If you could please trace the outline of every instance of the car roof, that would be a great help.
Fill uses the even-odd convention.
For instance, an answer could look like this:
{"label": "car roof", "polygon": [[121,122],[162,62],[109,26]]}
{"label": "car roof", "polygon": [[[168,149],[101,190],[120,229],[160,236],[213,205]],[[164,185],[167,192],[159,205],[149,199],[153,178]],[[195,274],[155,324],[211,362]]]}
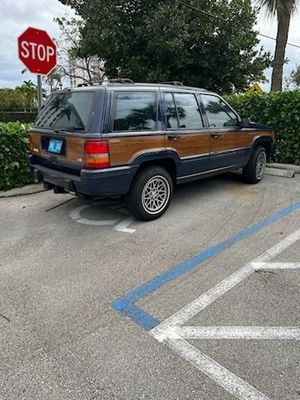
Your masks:
{"label": "car roof", "polygon": [[89,86],[84,85],[82,86],[71,88],[65,88],[61,90],[57,91],[58,92],[71,91],[69,90],[76,91],[88,91],[105,90],[108,88],[111,90],[121,90],[123,91],[142,88],[145,89],[161,89],[159,88],[168,89],[174,91],[195,91],[209,93],[213,93],[203,88],[194,87],[186,86],[180,84],[166,83],[115,83],[105,82],[101,84],[96,84]]}

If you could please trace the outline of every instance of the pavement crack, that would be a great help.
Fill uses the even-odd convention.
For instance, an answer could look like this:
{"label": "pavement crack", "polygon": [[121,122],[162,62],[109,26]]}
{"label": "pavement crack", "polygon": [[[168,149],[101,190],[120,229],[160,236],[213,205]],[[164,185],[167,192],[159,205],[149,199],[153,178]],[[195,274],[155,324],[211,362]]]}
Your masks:
{"label": "pavement crack", "polygon": [[4,315],[0,313],[0,317],[1,317],[8,321],[9,322],[11,322],[11,320],[7,317]]}
{"label": "pavement crack", "polygon": [[64,205],[69,202],[73,201],[75,198],[76,197],[69,199],[50,208],[45,210],[45,212],[48,212],[57,208],[63,205]]}
{"label": "pavement crack", "polygon": [[269,270],[255,270],[255,273],[265,273],[270,274],[277,275],[277,273],[273,271]]}

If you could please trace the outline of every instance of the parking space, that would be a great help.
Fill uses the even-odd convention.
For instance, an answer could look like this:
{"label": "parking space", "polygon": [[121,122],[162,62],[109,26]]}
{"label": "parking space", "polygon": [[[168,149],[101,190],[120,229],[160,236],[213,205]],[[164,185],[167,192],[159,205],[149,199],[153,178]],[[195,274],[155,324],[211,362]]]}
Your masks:
{"label": "parking space", "polygon": [[245,186],[237,175],[229,175],[184,185],[176,190],[174,201],[164,217],[154,222],[142,223],[130,218],[121,199],[80,200],[69,195],[56,195],[46,192],[30,196],[0,200],[0,223],[3,230],[0,252],[0,395],[5,399],[142,399],[161,400],[190,399],[213,400],[296,400],[300,398],[299,340],[300,230],[300,176],[290,179],[268,176],[257,186]]}
{"label": "parking space", "polygon": [[[201,351],[201,342],[222,340],[229,341],[241,340],[246,341],[253,340],[257,341],[282,340],[300,340],[300,329],[297,325],[299,316],[299,276],[290,276],[289,285],[281,279],[277,279],[277,283],[265,284],[264,295],[260,296],[261,304],[257,303],[260,311],[244,300],[254,297],[255,301],[259,301],[255,287],[255,282],[250,288],[244,287],[238,297],[228,298],[223,303],[215,305],[217,311],[211,312],[208,318],[202,315],[199,321],[191,321],[196,315],[199,319],[199,314],[254,274],[265,273],[273,273],[300,272],[300,262],[293,260],[294,256],[300,261],[300,229],[299,229],[235,272],[204,293],[152,330],[151,334],[159,341],[165,343],[178,354],[221,386],[232,395],[242,400],[252,399],[267,400],[268,397],[244,380],[224,367]],[[288,362],[295,366],[293,373],[290,377],[290,384],[291,394],[283,382],[278,386],[278,377],[268,369],[268,386],[272,385],[276,390],[271,390],[282,398],[296,399],[299,395],[296,387],[293,391],[293,382],[296,377],[300,378],[300,371],[296,371],[298,355],[294,355],[291,348],[284,356],[288,356]],[[270,322],[274,322],[273,308],[271,304],[261,313],[269,297],[275,297],[275,304],[279,304],[279,316],[282,311],[282,319],[286,319],[284,307],[280,304],[280,295],[284,297],[281,300],[286,307],[287,299],[282,289],[283,284],[289,295],[288,304],[288,319],[289,323],[285,326],[271,325],[255,325],[255,320],[262,316],[264,321],[268,321],[268,316],[271,315]],[[231,343],[232,351],[235,355],[234,369],[239,371],[239,363],[242,367],[243,374],[247,376],[247,370],[257,368],[257,354],[253,364],[248,355],[246,371],[242,351],[240,357],[236,355],[236,350],[233,343]],[[292,261],[286,262],[276,261],[276,256],[298,243],[297,250],[293,250],[291,255]],[[254,320],[251,325],[246,326],[241,323],[243,311],[253,311],[254,307]],[[231,302],[235,308],[234,312],[238,317],[239,325],[227,325],[230,320],[226,314],[227,308],[232,313]],[[198,340],[198,346],[196,347],[190,344],[190,340]],[[219,344],[218,349],[223,359],[222,348]],[[294,350],[299,353],[299,346],[297,342]],[[221,318],[217,317],[223,307]],[[208,320],[212,320],[213,325],[210,326]],[[264,370],[263,361],[260,365]],[[205,324],[201,323],[203,317]],[[237,312],[240,307],[241,313]],[[189,326],[185,325],[190,322]],[[225,324],[221,323],[225,320]]]}

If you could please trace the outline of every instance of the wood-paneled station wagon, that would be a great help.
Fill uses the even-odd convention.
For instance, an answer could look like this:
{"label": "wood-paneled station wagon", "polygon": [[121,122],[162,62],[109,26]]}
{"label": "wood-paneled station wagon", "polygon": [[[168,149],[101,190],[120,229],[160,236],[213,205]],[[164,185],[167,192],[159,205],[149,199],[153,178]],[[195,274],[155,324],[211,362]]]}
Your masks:
{"label": "wood-paneled station wagon", "polygon": [[143,220],[151,220],[160,217],[168,208],[175,185],[221,173],[242,168],[245,181],[253,184],[262,180],[267,159],[271,157],[274,149],[274,135],[271,128],[251,122],[247,119],[243,119],[217,94],[201,89],[183,86],[177,83],[155,84],[132,83],[125,80],[114,80],[98,86],[64,89],[49,96],[31,131],[30,141],[31,147],[30,165],[46,186],[58,193],[65,191],[93,197],[104,196],[126,196],[127,205],[131,213],[137,218]]}

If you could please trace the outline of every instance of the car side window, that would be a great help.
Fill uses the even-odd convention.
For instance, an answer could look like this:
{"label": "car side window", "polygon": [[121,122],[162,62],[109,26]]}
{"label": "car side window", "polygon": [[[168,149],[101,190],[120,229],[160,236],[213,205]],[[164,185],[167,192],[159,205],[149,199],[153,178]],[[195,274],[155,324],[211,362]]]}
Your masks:
{"label": "car side window", "polygon": [[196,97],[193,93],[165,93],[165,104],[167,124],[167,129],[200,129],[204,127],[202,118]]}
{"label": "car side window", "polygon": [[220,98],[218,96],[202,94],[201,96],[205,111],[208,119],[209,127],[214,128],[221,128],[228,127],[237,126],[238,122],[237,116],[225,102]]}
{"label": "car side window", "polygon": [[114,99],[114,110],[113,131],[132,131],[155,130],[157,129],[157,96],[155,92],[139,92],[133,91],[131,92],[115,92]]}

